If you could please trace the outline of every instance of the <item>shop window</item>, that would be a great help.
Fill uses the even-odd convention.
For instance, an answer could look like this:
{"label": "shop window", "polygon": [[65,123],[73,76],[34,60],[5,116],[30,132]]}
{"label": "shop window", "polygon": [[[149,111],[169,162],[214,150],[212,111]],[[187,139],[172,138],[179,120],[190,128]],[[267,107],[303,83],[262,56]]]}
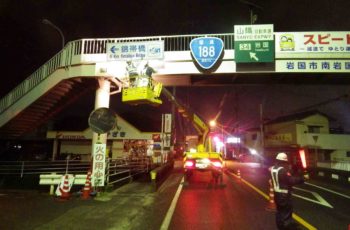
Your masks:
{"label": "shop window", "polygon": [[330,161],[331,159],[331,153],[330,152],[326,152],[324,156],[325,156],[325,160],[324,158],[325,161]]}
{"label": "shop window", "polygon": [[308,133],[320,133],[321,126],[308,126]]}

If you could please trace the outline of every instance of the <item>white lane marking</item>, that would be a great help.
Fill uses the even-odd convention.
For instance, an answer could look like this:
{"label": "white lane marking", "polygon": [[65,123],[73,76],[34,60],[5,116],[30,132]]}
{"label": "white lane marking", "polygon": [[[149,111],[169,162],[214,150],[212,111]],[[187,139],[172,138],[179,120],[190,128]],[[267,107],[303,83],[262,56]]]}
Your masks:
{"label": "white lane marking", "polygon": [[346,198],[350,199],[350,196],[334,191],[320,186],[307,182],[304,182],[305,184],[316,187],[323,190],[333,193]]}
{"label": "white lane marking", "polygon": [[160,230],[167,230],[169,227],[173,214],[175,210],[176,205],[182,189],[183,188],[184,178],[183,176],[180,183],[180,184],[178,188],[170,206],[164,219],[160,228]]}
{"label": "white lane marking", "polygon": [[305,200],[318,204],[331,208],[333,208],[333,206],[329,204],[326,200],[317,193],[309,190],[299,188],[295,187],[294,188],[294,189],[299,190],[306,192],[308,192],[312,194],[317,200],[317,201],[303,196],[299,195],[293,193],[292,195],[296,197],[298,197]]}

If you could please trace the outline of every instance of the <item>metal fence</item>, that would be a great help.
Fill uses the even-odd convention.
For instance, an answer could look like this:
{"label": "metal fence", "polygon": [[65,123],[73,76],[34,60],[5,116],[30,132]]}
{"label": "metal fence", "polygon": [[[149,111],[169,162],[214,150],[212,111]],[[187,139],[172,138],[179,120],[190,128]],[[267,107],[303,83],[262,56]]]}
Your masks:
{"label": "metal fence", "polygon": [[131,181],[133,177],[139,174],[147,173],[150,169],[154,167],[155,166],[151,164],[151,162],[150,158],[145,157],[141,158],[124,158],[109,160],[107,169],[108,168],[106,177],[108,185],[112,185],[121,181],[127,180]]}
{"label": "metal fence", "polygon": [[[32,175],[53,174],[51,173],[60,174],[86,174],[91,167],[91,161],[63,160],[59,160],[57,161],[0,161],[0,175],[5,176],[14,176],[23,177],[26,175]],[[149,158],[139,158],[135,159],[123,158],[117,159],[111,159],[107,161],[106,176],[106,180],[108,185],[112,185],[118,182],[125,180],[131,180],[135,176],[142,173],[147,173],[152,167],[151,163]]]}
{"label": "metal fence", "polygon": [[21,177],[25,175],[33,175],[37,174],[37,175],[49,173],[66,174],[81,174],[86,173],[90,167],[90,162],[71,160],[60,160],[56,161],[0,161],[0,175],[17,175]]}

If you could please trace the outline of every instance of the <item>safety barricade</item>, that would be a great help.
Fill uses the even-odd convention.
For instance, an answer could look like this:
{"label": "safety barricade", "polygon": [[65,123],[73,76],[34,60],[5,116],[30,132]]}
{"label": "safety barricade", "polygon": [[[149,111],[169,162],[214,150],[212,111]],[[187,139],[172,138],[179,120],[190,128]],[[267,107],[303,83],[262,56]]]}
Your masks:
{"label": "safety barricade", "polygon": [[[40,177],[39,184],[42,185],[50,185],[50,195],[53,195],[54,193],[54,186],[56,186],[61,182],[61,178],[65,175],[61,174],[52,173],[50,174],[41,174]],[[76,174],[78,175],[74,175],[73,185],[85,185],[86,180],[87,176],[86,174]]]}

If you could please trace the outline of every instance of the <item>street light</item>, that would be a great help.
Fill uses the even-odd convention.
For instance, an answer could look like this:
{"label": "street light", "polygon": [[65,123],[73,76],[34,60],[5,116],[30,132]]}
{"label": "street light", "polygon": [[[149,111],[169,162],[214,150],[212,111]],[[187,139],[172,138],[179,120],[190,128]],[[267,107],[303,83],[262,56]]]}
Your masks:
{"label": "street light", "polygon": [[222,142],[223,145],[220,148],[222,147],[223,148],[223,152],[226,157],[226,148],[225,143],[224,130],[224,126],[220,124],[217,123],[216,120],[211,120],[210,119],[209,124],[212,129],[217,128],[215,127],[221,128],[221,132]]}
{"label": "street light", "polygon": [[246,0],[238,0],[242,3],[248,6],[249,7],[250,15],[250,22],[252,26],[257,20],[257,14],[254,14],[254,10],[257,9],[261,9],[261,10],[264,8],[254,3],[250,2]]}
{"label": "street light", "polygon": [[214,120],[210,120],[209,125],[211,125],[209,126],[213,128],[216,127],[216,121]]}
{"label": "street light", "polygon": [[62,39],[62,49],[64,48],[65,44],[65,40],[62,30],[50,21],[48,19],[44,19],[43,18],[42,23],[48,25],[52,27],[59,32],[60,35]]}

